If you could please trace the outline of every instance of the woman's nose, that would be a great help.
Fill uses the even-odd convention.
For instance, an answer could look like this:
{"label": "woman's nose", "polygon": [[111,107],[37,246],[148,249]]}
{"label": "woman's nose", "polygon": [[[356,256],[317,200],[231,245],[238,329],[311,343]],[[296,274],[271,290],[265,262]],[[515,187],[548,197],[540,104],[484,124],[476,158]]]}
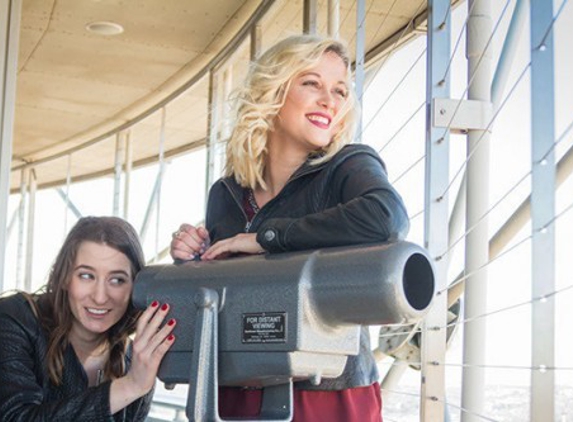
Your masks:
{"label": "woman's nose", "polygon": [[325,108],[329,110],[334,110],[335,106],[335,100],[333,94],[327,89],[323,89],[319,100],[319,104]]}
{"label": "woman's nose", "polygon": [[97,280],[94,286],[94,290],[92,292],[93,299],[96,304],[102,304],[106,302],[108,298],[107,288],[106,284],[104,280]]}

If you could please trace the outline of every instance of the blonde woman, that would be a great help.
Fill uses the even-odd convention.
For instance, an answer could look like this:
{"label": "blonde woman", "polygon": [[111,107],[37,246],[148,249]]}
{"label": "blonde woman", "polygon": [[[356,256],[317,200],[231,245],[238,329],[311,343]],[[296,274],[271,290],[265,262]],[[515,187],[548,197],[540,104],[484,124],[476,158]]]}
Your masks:
{"label": "blonde woman", "polygon": [[[238,254],[273,253],[404,239],[409,227],[407,214],[401,198],[389,183],[384,165],[376,152],[368,146],[352,144],[358,110],[351,78],[350,61],[345,45],[336,39],[305,35],[290,37],[273,46],[252,65],[243,89],[238,93],[236,123],[227,147],[226,175],[210,189],[205,228],[182,224],[174,234],[170,253],[175,260],[212,260]],[[363,329],[359,356],[350,357],[342,375],[336,379],[324,380],[317,386],[305,381],[295,383],[294,420],[302,422],[316,421],[345,422],[381,421],[381,398],[376,365],[371,352],[367,329]],[[223,388],[218,406],[222,417],[256,416],[260,410],[260,390]]]}

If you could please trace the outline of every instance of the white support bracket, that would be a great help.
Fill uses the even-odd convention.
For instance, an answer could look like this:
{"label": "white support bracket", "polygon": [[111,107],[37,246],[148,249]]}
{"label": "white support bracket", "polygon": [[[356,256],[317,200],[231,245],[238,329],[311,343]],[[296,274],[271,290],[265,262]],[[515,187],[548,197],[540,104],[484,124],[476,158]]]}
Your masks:
{"label": "white support bracket", "polygon": [[446,98],[435,98],[433,101],[433,108],[432,113],[433,119],[432,123],[434,127],[443,128],[448,128],[453,133],[464,134],[471,130],[486,130],[491,132],[491,121],[493,113],[493,106],[491,102],[487,102],[475,100],[458,100]]}

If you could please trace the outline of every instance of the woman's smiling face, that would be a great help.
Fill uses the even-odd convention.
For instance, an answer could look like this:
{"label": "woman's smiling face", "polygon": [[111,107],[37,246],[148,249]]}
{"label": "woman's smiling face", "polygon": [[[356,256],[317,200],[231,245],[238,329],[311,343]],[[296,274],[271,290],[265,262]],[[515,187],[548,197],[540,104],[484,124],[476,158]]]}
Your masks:
{"label": "woman's smiling face", "polygon": [[84,240],[79,247],[77,252],[76,261],[67,287],[69,304],[74,317],[70,337],[76,336],[86,340],[98,338],[104,334],[123,317],[128,307],[133,286],[133,277],[130,261],[123,253],[107,245]]}
{"label": "woman's smiling face", "polygon": [[333,52],[325,52],[316,66],[296,76],[292,80],[283,105],[277,117],[274,129],[271,133],[271,141],[283,143],[289,142],[309,153],[318,150],[327,146],[340,129],[339,123],[334,119],[348,98],[347,69],[344,62],[340,56]]}

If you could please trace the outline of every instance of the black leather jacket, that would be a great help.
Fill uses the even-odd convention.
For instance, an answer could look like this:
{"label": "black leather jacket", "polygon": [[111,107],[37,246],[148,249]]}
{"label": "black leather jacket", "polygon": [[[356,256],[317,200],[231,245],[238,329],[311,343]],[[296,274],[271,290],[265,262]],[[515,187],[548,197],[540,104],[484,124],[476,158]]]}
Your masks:
{"label": "black leather jacket", "polygon": [[[210,233],[211,243],[245,232],[256,233],[259,244],[270,253],[399,240],[404,239],[410,226],[406,210],[401,198],[389,183],[384,165],[377,152],[368,146],[353,144],[346,146],[329,161],[318,165],[303,164],[292,176],[281,192],[261,209],[249,225],[242,205],[244,190],[231,178],[219,179],[210,190],[206,219],[206,227]],[[359,356],[350,357],[342,375],[336,379],[325,380],[316,387],[307,382],[298,383],[297,388],[328,390],[336,390],[369,385],[378,380],[378,373],[372,353],[367,329],[362,328]]]}
{"label": "black leather jacket", "polygon": [[[64,355],[64,372],[61,386],[55,386],[49,379],[46,363],[47,337],[39,322],[33,313],[27,301],[20,293],[0,300],[0,421],[5,422],[59,421],[94,422],[144,421],[149,410],[152,397],[152,392],[136,401],[113,416],[110,413],[110,382],[105,382],[96,387],[88,387],[88,379],[72,347],[68,347]],[[127,367],[131,361],[128,355]]]}

